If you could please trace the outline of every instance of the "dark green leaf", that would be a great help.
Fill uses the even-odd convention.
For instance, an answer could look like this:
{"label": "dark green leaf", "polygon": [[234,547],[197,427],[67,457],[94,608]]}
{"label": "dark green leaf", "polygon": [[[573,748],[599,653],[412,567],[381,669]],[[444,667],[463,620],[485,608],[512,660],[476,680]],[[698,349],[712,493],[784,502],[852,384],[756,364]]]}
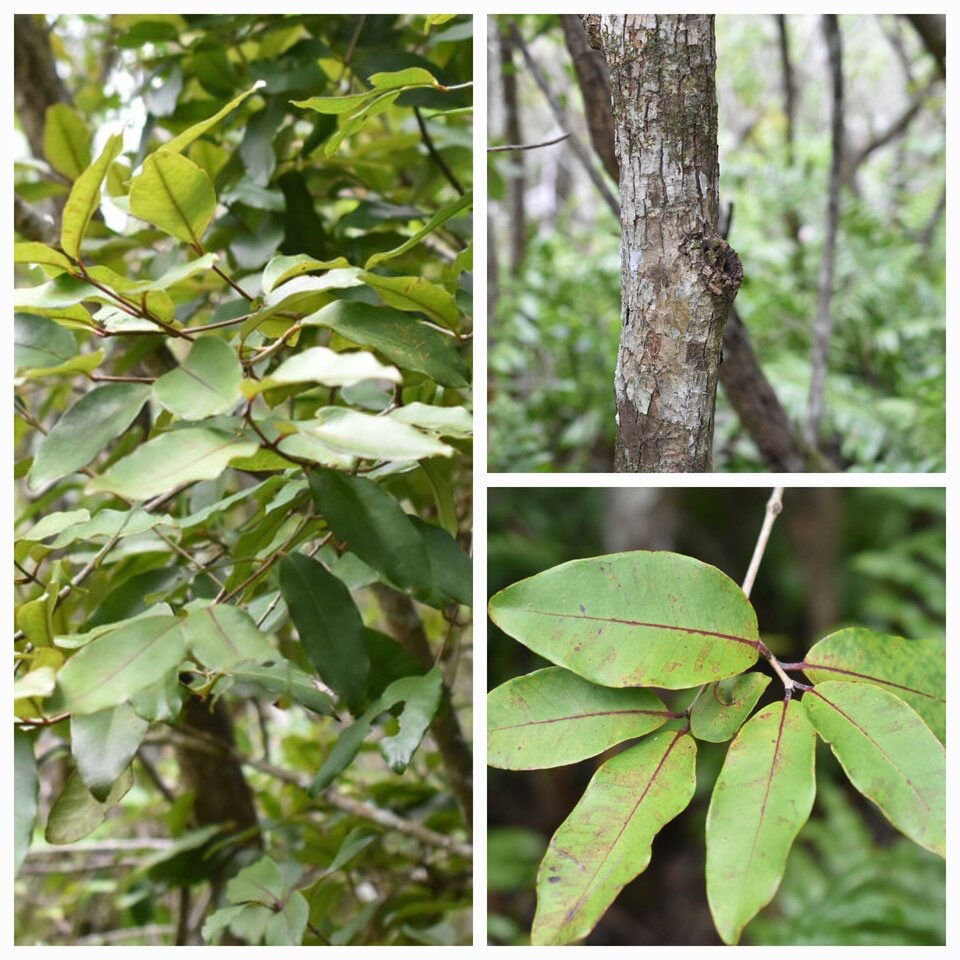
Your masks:
{"label": "dark green leaf", "polygon": [[87,715],[76,715],[71,722],[71,749],[81,780],[96,800],[105,803],[114,784],[129,766],[147,731],[149,723],[138,716],[128,704],[120,703],[115,707]]}

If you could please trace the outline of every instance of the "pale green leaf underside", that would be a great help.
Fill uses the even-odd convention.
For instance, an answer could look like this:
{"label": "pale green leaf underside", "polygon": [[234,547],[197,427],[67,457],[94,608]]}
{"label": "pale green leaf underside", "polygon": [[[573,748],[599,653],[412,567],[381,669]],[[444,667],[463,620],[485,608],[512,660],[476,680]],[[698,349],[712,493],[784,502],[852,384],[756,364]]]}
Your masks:
{"label": "pale green leaf underside", "polygon": [[83,783],[76,771],[71,774],[63,790],[51,808],[44,837],[49,843],[66,844],[82,839],[103,823],[110,808],[120,801],[133,786],[134,780],[132,771],[128,767],[123,775],[118,779],[103,802],[97,800]]}
{"label": "pale green leaf underside", "polygon": [[150,387],[140,384],[113,383],[102,385],[85,394],[58,420],[40,445],[28,475],[28,484],[33,491],[53,480],[60,478],[85,466],[110,442],[126,430],[135,419],[150,393]]}
{"label": "pale green leaf underside", "polygon": [[196,339],[182,365],[158,378],[152,390],[157,401],[182,419],[195,421],[227,412],[241,399],[242,368],[235,352],[227,343],[215,337],[207,336]]}
{"label": "pale green leaf underside", "polygon": [[489,693],[487,700],[488,736],[488,764],[495,767],[520,770],[552,767],[573,763],[597,755],[620,742],[646,734],[664,723],[672,716],[662,701],[651,692],[643,689],[618,689],[598,686],[562,668],[549,667],[506,682]]}
{"label": "pale green leaf underside", "polygon": [[946,650],[944,641],[935,639],[913,640],[880,634],[864,628],[854,627],[838,631],[817,642],[807,653],[804,660],[804,673],[815,683],[831,680],[841,680],[879,684],[908,703],[923,717],[941,742],[945,741],[946,723]]}
{"label": "pale green leaf underside", "polygon": [[135,216],[150,223],[179,240],[198,248],[202,237],[214,215],[216,204],[216,196],[210,179],[203,169],[180,154],[166,150],[161,150],[148,157],[144,164],[142,173],[133,180],[130,192],[130,212]]}
{"label": "pale green leaf underside", "polygon": [[533,945],[566,944],[586,937],[625,885],[645,869],[650,860],[652,839],[662,827],[687,807],[695,791],[696,741],[677,730],[665,730],[656,733],[603,764],[591,780],[581,800],[554,835],[537,873],[537,908],[532,931]]}
{"label": "pale green leaf underside", "polygon": [[406,424],[384,417],[378,417],[343,407],[326,407],[317,411],[316,420],[301,422],[300,429],[318,439],[335,453],[375,460],[414,461],[428,457],[453,455],[453,448]]}
{"label": "pale green leaf underside", "polygon": [[855,787],[876,804],[891,823],[914,842],[943,857],[946,851],[946,762],[944,748],[918,714],[907,703],[885,688],[873,684],[845,681],[826,681],[804,695],[803,704],[818,733],[828,743]]}
{"label": "pale green leaf underside", "polygon": [[691,732],[694,737],[711,742],[723,742],[732,738],[753,709],[763,692],[770,683],[770,677],[755,671],[740,676],[729,678],[710,685],[696,701],[690,713]]}
{"label": "pale green leaf underside", "polygon": [[754,611],[738,586],[717,569],[686,556],[663,552],[631,552],[568,562],[510,586],[493,597],[489,607],[490,617],[501,629],[547,659],[601,685],[618,687],[642,685],[678,689],[710,682],[742,672],[756,661],[758,654],[758,628]]}
{"label": "pale green leaf underside", "polygon": [[712,794],[706,822],[707,861],[706,868],[707,895],[716,928],[725,943],[737,944],[744,926],[774,897],[781,881],[790,847],[811,812],[816,789],[814,767],[815,736],[800,703],[792,701],[770,704],[749,720],[732,742]]}
{"label": "pale green leaf underside", "polygon": [[150,723],[138,716],[128,704],[120,703],[115,707],[87,715],[75,715],[71,721],[71,748],[81,780],[95,798],[102,802],[106,800],[114,784],[128,767],[145,735]]}
{"label": "pale green leaf underside", "polygon": [[114,464],[103,474],[88,485],[89,492],[109,492],[134,500],[143,500],[172,490],[184,484],[198,480],[217,479],[233,458],[251,456],[258,448],[258,443],[245,440],[224,432],[210,429],[194,428],[165,433],[140,447],[132,454]]}
{"label": "pale green leaf underside", "polygon": [[13,819],[14,873],[18,871],[30,847],[37,810],[39,783],[33,747],[33,737],[22,730],[15,728],[13,746],[14,768],[14,802]]}
{"label": "pale green leaf underside", "polygon": [[368,380],[383,380],[398,384],[402,382],[402,376],[397,368],[381,364],[374,355],[363,351],[353,351],[337,352],[325,347],[320,346],[307,349],[290,357],[267,376],[257,381],[247,381],[243,386],[243,393],[249,397],[278,386],[300,383],[310,383],[330,387],[342,387],[352,385]]}
{"label": "pale green leaf underside", "polygon": [[139,619],[95,639],[74,654],[58,673],[58,684],[62,710],[74,714],[92,714],[127,701],[133,694],[148,687],[183,660],[187,651],[180,619],[168,615]]}

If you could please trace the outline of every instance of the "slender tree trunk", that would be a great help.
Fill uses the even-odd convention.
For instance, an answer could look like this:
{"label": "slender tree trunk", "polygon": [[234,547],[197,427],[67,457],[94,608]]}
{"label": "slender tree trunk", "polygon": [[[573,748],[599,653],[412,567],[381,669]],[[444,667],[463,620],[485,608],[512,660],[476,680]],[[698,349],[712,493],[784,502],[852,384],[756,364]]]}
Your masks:
{"label": "slender tree trunk", "polygon": [[[525,185],[524,156],[522,151],[516,151],[510,155],[510,167],[507,173],[507,203],[509,214],[509,267],[512,275],[518,275],[523,265],[526,249]],[[499,35],[499,45],[501,84],[504,108],[504,137],[507,144],[523,144],[517,88],[516,71],[513,56],[513,43],[507,32],[501,31]]]}
{"label": "slender tree trunk", "polygon": [[742,268],[735,252],[717,232],[719,178],[714,20],[712,15],[585,15],[584,23],[591,42],[602,50],[610,67],[621,197],[621,341],[615,380],[618,426],[615,466],[618,472],[683,472],[712,470],[714,412],[724,327],[742,278]]}
{"label": "slender tree trunk", "polygon": [[839,221],[840,191],[843,169],[843,148],[844,134],[843,111],[843,80],[841,39],[836,15],[825,15],[822,19],[832,79],[831,123],[832,155],[829,178],[827,212],[824,242],[819,275],[817,315],[815,320],[811,361],[811,376],[805,437],[807,444],[813,448],[818,446],[820,427],[823,412],[830,343],[833,328],[832,301],[835,269],[836,243]]}
{"label": "slender tree trunk", "polygon": [[795,124],[796,106],[796,88],[789,43],[789,35],[785,15],[776,15],[779,39],[785,117],[786,121],[785,132],[785,140],[788,158],[788,165],[792,167],[794,163]]}

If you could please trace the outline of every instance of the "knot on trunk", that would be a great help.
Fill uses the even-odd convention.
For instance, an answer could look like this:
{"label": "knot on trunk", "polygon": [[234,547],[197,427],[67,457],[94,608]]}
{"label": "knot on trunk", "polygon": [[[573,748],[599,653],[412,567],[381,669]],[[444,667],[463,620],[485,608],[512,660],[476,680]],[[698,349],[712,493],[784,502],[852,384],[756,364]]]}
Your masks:
{"label": "knot on trunk", "polygon": [[696,232],[686,235],[681,246],[697,267],[707,290],[715,297],[729,303],[735,299],[743,278],[743,267],[735,250],[720,235]]}

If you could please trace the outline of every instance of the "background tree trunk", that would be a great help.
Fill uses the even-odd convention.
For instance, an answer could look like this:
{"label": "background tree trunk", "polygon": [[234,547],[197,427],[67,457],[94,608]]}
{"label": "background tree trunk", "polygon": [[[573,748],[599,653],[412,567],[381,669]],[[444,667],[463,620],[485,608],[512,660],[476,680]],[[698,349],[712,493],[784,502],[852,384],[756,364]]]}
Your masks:
{"label": "background tree trunk", "polygon": [[618,432],[615,468],[620,472],[711,471],[715,401],[724,326],[743,274],[738,257],[717,232],[719,179],[714,18],[708,15],[588,15],[583,19],[590,41],[604,53],[610,69],[621,199],[621,340],[615,380]]}
{"label": "background tree trunk", "polygon": [[[507,178],[508,204],[510,214],[509,237],[509,263],[511,275],[516,276],[522,271],[526,250],[526,231],[524,158],[522,152],[516,151],[510,157],[511,168]],[[523,139],[512,40],[508,33],[502,30],[499,35],[500,72],[504,111],[504,136],[506,144],[523,144]]]}

